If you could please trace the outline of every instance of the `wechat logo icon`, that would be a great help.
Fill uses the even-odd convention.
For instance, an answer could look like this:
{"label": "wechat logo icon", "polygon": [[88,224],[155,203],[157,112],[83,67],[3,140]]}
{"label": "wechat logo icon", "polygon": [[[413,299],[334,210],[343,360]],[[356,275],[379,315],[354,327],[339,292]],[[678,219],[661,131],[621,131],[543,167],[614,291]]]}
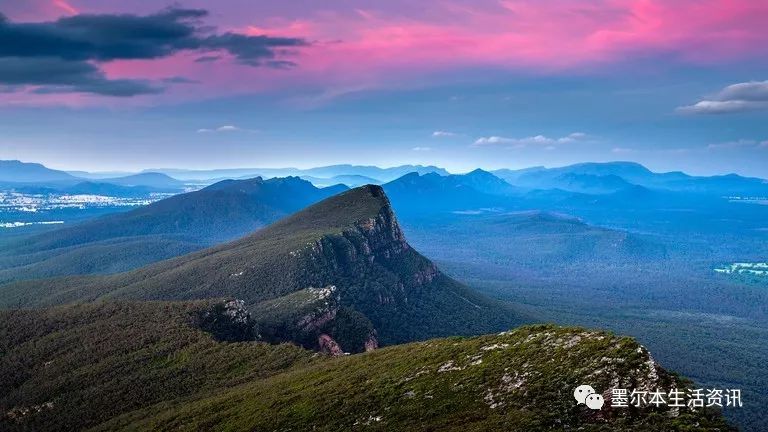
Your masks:
{"label": "wechat logo icon", "polygon": [[593,410],[598,410],[602,408],[604,404],[604,399],[601,395],[596,393],[594,389],[588,385],[580,385],[574,389],[573,395],[578,404],[585,404],[589,408]]}

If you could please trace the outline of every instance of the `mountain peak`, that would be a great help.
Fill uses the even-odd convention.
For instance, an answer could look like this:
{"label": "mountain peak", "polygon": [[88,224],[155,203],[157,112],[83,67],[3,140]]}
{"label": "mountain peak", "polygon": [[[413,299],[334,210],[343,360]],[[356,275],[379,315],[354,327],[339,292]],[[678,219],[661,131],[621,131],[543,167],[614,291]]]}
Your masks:
{"label": "mountain peak", "polygon": [[391,204],[382,187],[377,185],[364,185],[333,196],[308,207],[282,220],[267,228],[267,230],[293,231],[311,228],[318,230],[337,229],[352,226],[359,222],[383,213],[392,214]]}
{"label": "mountain peak", "polygon": [[465,174],[467,176],[485,176],[483,177],[492,176],[496,177],[491,173],[480,168],[477,168]]}
{"label": "mountain peak", "polygon": [[[389,344],[437,336],[495,331],[519,322],[519,318],[510,314],[500,306],[441,273],[432,262],[417,252],[407,243],[383,188],[376,185],[365,185],[327,198],[252,234],[235,241],[117,275],[75,280],[61,280],[59,288],[81,299],[110,298],[152,300],[186,300],[230,297],[244,300],[248,308],[259,308],[273,318],[263,324],[265,334],[275,335],[275,341],[288,340],[313,349],[329,345],[328,336],[346,352],[357,352],[379,343]],[[334,286],[333,301],[319,301],[309,315],[303,313],[302,299],[320,295],[322,289]],[[40,289],[21,283],[14,288],[27,295]],[[35,301],[46,301],[42,291]]]}
{"label": "mountain peak", "polygon": [[251,186],[263,184],[265,182],[261,176],[257,176],[252,178],[240,180],[228,179],[217,182],[210,185],[202,189],[208,191],[225,190],[231,188],[235,186]]}
{"label": "mountain peak", "polygon": [[41,164],[24,162],[17,160],[0,160],[0,181],[24,183],[31,182],[53,182],[74,181],[79,179],[65,172],[48,168]]}

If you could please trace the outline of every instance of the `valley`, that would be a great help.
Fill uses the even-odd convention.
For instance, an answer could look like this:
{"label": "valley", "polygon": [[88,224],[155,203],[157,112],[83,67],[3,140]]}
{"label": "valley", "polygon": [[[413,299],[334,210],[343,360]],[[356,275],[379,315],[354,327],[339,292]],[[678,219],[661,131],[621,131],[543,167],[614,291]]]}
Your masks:
{"label": "valley", "polygon": [[44,194],[15,192],[11,190],[0,191],[0,229],[20,228],[35,225],[42,225],[54,223],[70,223],[90,218],[102,214],[107,214],[144,206],[174,195],[169,193],[150,193],[142,196],[126,197],[87,194],[62,194],[52,193]]}

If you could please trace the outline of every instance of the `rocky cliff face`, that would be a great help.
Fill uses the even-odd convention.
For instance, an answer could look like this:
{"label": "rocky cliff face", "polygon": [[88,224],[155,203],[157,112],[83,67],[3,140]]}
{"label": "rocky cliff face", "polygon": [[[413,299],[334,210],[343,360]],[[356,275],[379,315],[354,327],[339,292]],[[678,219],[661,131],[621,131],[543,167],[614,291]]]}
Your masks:
{"label": "rocky cliff face", "polygon": [[316,329],[334,327],[335,329],[324,334],[335,341],[347,352],[371,351],[380,345],[376,330],[391,313],[404,314],[410,300],[428,287],[440,274],[436,266],[409,246],[386,197],[382,195],[384,204],[375,215],[364,218],[336,233],[325,235],[315,240],[296,255],[302,261],[300,279],[310,286],[336,286],[335,298],[339,307],[347,308],[343,320],[336,316],[338,309],[325,309],[321,313],[309,313],[300,325],[304,327],[311,326]]}
{"label": "rocky cliff face", "polygon": [[341,293],[339,288],[333,285],[323,288],[308,288],[258,305],[253,308],[253,313],[259,327],[262,339],[269,342],[293,342],[306,348],[334,355],[367,351],[379,347],[375,329],[365,315],[341,303]]}
{"label": "rocky cliff face", "polygon": [[338,280],[354,283],[364,278],[383,277],[382,273],[387,273],[387,285],[382,284],[367,293],[380,304],[406,303],[410,290],[418,289],[431,282],[440,274],[435,265],[412,249],[407,242],[403,233],[387,200],[386,205],[373,217],[361,220],[337,234],[324,236],[313,243],[307,256],[306,277],[317,285],[333,283],[343,286]]}
{"label": "rocky cliff face", "polygon": [[319,351],[326,354],[333,356],[339,356],[344,355],[344,352],[337,342],[333,338],[326,334],[321,334],[318,338]]}

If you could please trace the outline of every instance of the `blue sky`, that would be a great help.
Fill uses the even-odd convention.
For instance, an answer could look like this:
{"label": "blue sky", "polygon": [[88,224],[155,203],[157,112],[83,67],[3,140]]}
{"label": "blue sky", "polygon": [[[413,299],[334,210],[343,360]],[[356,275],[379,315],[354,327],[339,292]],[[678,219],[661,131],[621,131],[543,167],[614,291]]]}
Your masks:
{"label": "blue sky", "polygon": [[[560,9],[523,2],[502,2],[505,10],[515,12],[497,23],[520,31],[485,32],[481,26],[497,18],[484,8],[498,8],[498,2],[480,2],[475,10],[449,9],[431,19],[406,6],[391,5],[360,10],[345,2],[328,2],[324,9],[252,6],[242,1],[198,14],[202,24],[217,25],[214,39],[194,35],[197,52],[185,52],[173,41],[164,52],[135,59],[117,52],[76,53],[89,74],[74,81],[38,81],[0,73],[0,158],[41,162],[58,169],[133,170],[155,167],[195,168],[313,166],[340,163],[391,165],[415,163],[440,165],[454,171],[540,165],[556,166],[585,161],[634,160],[658,171],[682,170],[693,174],[737,173],[768,178],[768,78],[765,53],[768,39],[757,16],[768,20],[768,9],[740,2],[701,1],[696,13],[690,0],[669,5],[628,1],[558,2]],[[6,23],[0,26],[0,42],[25,43],[25,24],[40,23],[39,29],[57,35],[68,28],[67,18],[127,16],[162,18],[175,26],[178,13],[163,15],[143,4],[130,10],[115,2],[35,2],[39,8],[16,9],[0,4]],[[31,49],[20,53],[0,51],[0,61],[22,70],[36,61],[60,54],[66,67],[75,65],[71,52]],[[554,36],[539,32],[534,25],[549,19],[568,23]],[[589,17],[562,14],[562,9],[591,6]],[[523,41],[543,48],[520,52]],[[469,13],[466,27],[454,20]],[[201,6],[182,2],[176,8]],[[94,29],[92,38],[103,37]]]}

